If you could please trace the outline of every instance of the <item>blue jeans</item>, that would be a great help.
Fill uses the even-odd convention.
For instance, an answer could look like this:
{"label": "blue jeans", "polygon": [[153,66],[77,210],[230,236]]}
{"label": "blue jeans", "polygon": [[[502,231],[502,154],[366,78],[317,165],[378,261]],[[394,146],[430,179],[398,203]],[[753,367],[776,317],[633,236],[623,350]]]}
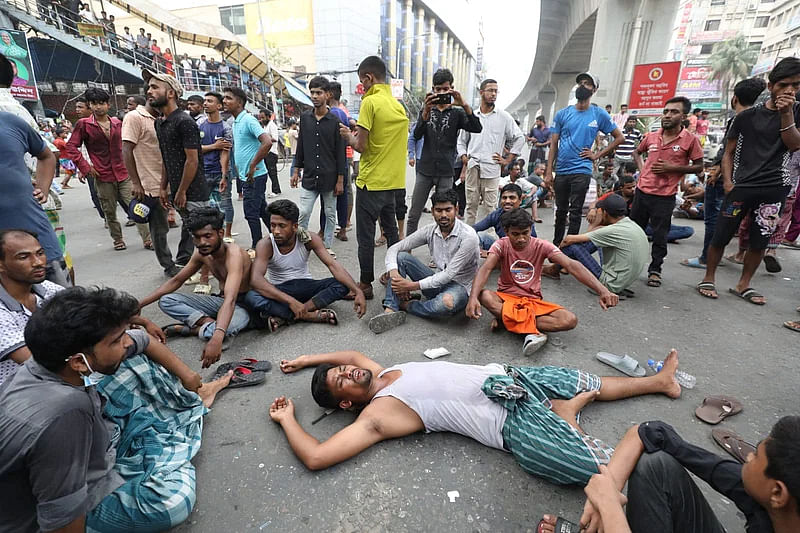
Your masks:
{"label": "blue jeans", "polygon": [[[215,318],[224,303],[224,298],[220,296],[210,295],[178,293],[172,293],[160,297],[158,304],[160,309],[169,316],[191,328],[195,326],[199,320],[205,317]],[[233,336],[249,326],[250,318],[248,311],[242,306],[243,296],[239,295],[232,317],[226,331],[226,336]],[[199,337],[207,340],[211,338],[216,328],[216,320],[206,324],[198,333]]]}
{"label": "blue jeans", "polygon": [[243,182],[243,194],[244,198],[243,202],[244,214],[250,228],[252,243],[252,248],[255,248],[258,242],[262,238],[261,221],[269,228],[270,226],[270,218],[267,209],[266,190],[267,174],[256,176],[252,182]]}
{"label": "blue jeans", "polygon": [[325,247],[329,249],[332,247],[333,233],[335,228],[336,218],[336,204],[333,190],[325,191],[309,190],[301,186],[299,200],[299,226],[307,230],[314,205],[319,196],[322,202],[321,209],[324,211],[327,222],[324,231],[323,239]]}
{"label": "blue jeans", "polygon": [[[340,300],[348,294],[349,289],[333,277],[324,279],[319,280],[307,279],[295,279],[274,286],[279,290],[301,302],[305,303],[311,300],[316,310],[323,309],[335,301]],[[282,302],[267,298],[254,290],[250,290],[244,297],[245,304],[254,311],[264,316],[275,316],[290,321],[294,319],[294,314],[288,305]]]}
{"label": "blue jeans", "polygon": [[[694,229],[689,226],[679,226],[670,224],[666,239],[667,242],[672,242],[691,237],[694,233]],[[649,225],[645,228],[645,232],[648,237],[652,239],[653,233],[652,229]]]}
{"label": "blue jeans", "polygon": [[717,223],[718,216],[725,196],[723,184],[722,180],[718,179],[716,183],[705,188],[704,199],[704,219],[705,227],[703,248],[699,259],[701,263],[706,263],[708,249],[710,245]]}
{"label": "blue jeans", "polygon": [[579,262],[591,272],[597,278],[599,278],[602,272],[601,265],[596,261],[592,255],[594,252],[598,251],[597,247],[591,242],[583,242],[570,245],[563,248],[562,251],[566,256]]}
{"label": "blue jeans", "polygon": [[[423,290],[422,292],[426,299],[423,303],[415,300],[410,301],[406,311],[412,314],[424,318],[443,318],[452,316],[462,312],[466,307],[469,296],[465,287],[452,280],[451,282],[442,287]],[[413,281],[418,281],[433,275],[434,271],[412,255],[406,252],[400,252],[397,257],[398,271],[401,276],[409,278]],[[383,307],[399,311],[399,299],[388,282]],[[449,294],[452,298],[452,306],[445,305],[444,296]]]}
{"label": "blue jeans", "polygon": [[478,234],[480,245],[480,250],[489,250],[496,239],[488,233],[482,232]]}
{"label": "blue jeans", "polygon": [[225,216],[225,223],[232,223],[234,215],[234,211],[231,196],[231,189],[233,184],[229,183],[224,192],[219,193],[219,186],[222,179],[222,174],[206,172],[205,176],[210,192],[210,202],[223,212]]}

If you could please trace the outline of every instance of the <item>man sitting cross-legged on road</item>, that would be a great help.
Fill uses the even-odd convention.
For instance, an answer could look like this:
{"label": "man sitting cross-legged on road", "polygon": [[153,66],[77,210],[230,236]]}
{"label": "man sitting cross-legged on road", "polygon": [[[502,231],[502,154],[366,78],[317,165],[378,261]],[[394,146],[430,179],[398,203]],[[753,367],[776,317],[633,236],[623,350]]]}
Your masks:
{"label": "man sitting cross-legged on road", "polygon": [[[298,226],[300,212],[298,206],[289,200],[276,200],[267,207],[270,217],[270,235],[258,242],[250,281],[251,289],[245,297],[245,302],[250,309],[260,314],[266,321],[268,329],[273,332],[283,325],[295,321],[338,324],[337,314],[326,306],[345,297],[351,291],[355,294],[354,309],[358,317],[362,317],[366,310],[365,295],[342,265],[333,258],[318,235]],[[309,272],[308,259],[312,250],[329,270],[333,277],[315,281]]]}
{"label": "man sitting cross-legged on road", "polygon": [[[458,196],[454,189],[436,190],[431,198],[433,218],[436,222],[419,229],[388,249],[386,256],[386,266],[390,281],[387,285],[385,298],[383,302],[384,313],[370,319],[369,328],[376,333],[381,333],[403,323],[407,312],[423,318],[442,318],[455,315],[463,311],[466,306],[472,282],[477,271],[480,253],[478,237],[474,230],[456,217]],[[426,244],[438,271],[434,271],[409,252]],[[420,290],[426,298],[425,302],[413,300],[410,292]]]}
{"label": "man sitting cross-legged on road", "polygon": [[[615,498],[619,513],[624,499],[620,493],[627,482],[628,490],[626,511],[628,523],[611,529],[602,509],[587,501],[581,521],[581,532],[594,533],[601,531],[625,531],[624,526],[629,525],[628,531],[654,533],[684,533],[688,532],[721,533],[725,531],[689,472],[706,482],[715,491],[734,503],[746,521],[744,529],[749,533],[794,533],[800,530],[800,514],[798,510],[800,494],[800,417],[784,415],[772,428],[767,438],[761,441],[753,452],[742,458],[745,463],[720,457],[716,454],[684,441],[671,426],[659,421],[653,421],[634,426],[619,443],[605,473],[612,481],[604,488]],[[542,532],[554,532],[555,517],[546,515]]]}
{"label": "man sitting cross-legged on road", "polygon": [[[625,199],[616,194],[610,194],[597,201],[593,219],[586,233],[566,236],[562,241],[561,248],[565,255],[578,261],[589,270],[612,292],[618,295],[633,296],[633,292],[628,288],[639,276],[647,263],[649,247],[647,237],[641,227],[626,216],[628,210]],[[591,255],[601,249],[602,267]]]}
{"label": "man sitting cross-legged on road", "polygon": [[[501,188],[500,193],[500,207],[492,211],[483,219],[472,226],[475,231],[485,233],[478,233],[481,250],[481,257],[486,257],[490,248],[496,239],[484,231],[493,227],[498,239],[507,236],[500,220],[503,213],[521,207],[524,193],[521,187],[515,183],[508,183]],[[530,236],[537,237],[535,227],[532,220]]]}
{"label": "man sitting cross-legged on road", "polygon": [[230,383],[232,372],[208,384],[164,345],[142,330],[128,330],[132,317],[138,313],[138,302],[133,296],[109,288],[93,289],[74,287],[56,293],[32,314],[25,328],[25,342],[32,356],[0,390],[0,492],[3,496],[0,517],[3,531],[58,531],[62,532],[133,531],[166,531],[187,519],[195,502],[195,472],[191,460],[200,448],[203,416],[219,391]]}
{"label": "man sitting cross-legged on road", "polygon": [[[531,355],[547,342],[547,336],[544,332],[572,330],[577,324],[577,316],[559,305],[542,300],[541,287],[541,269],[546,259],[565,269],[579,281],[599,295],[599,302],[603,309],[617,305],[619,298],[600,283],[596,277],[580,263],[566,256],[553,244],[545,240],[531,237],[530,230],[532,219],[528,213],[520,208],[502,214],[501,221],[507,235],[493,244],[473,283],[466,313],[469,318],[480,319],[482,304],[495,318],[492,323],[492,330],[503,327],[509,331],[526,335],[523,345],[523,355]],[[483,289],[492,271],[500,267],[497,292]]]}
{"label": "man sitting cross-legged on road", "polygon": [[487,446],[511,452],[524,470],[558,484],[586,483],[601,465],[608,462],[614,450],[601,441],[584,433],[576,423],[576,415],[592,400],[608,401],[648,394],[664,394],[672,398],[680,397],[681,389],[673,376],[679,364],[675,350],[666,357],[664,370],[655,375],[643,378],[600,377],[578,370],[554,367],[517,367],[493,363],[481,366],[436,361],[399,364],[386,369],[359,352],[347,351],[315,355],[305,355],[291,361],[281,361],[281,369],[287,373],[311,366],[317,366],[312,382],[312,396],[324,408],[362,409],[356,421],[321,443],[304,431],[295,419],[293,401],[284,397],[277,398],[270,407],[270,417],[281,425],[294,452],[309,469],[319,470],[347,460],[380,441],[404,436],[420,431],[449,431],[472,438]]}
{"label": "man sitting cross-legged on road", "polygon": [[[165,335],[197,336],[207,341],[201,357],[204,369],[219,361],[225,338],[229,339],[249,325],[250,317],[248,311],[242,306],[245,294],[249,289],[251,261],[247,252],[234,243],[224,243],[224,214],[215,207],[203,207],[190,212],[183,222],[184,226],[193,236],[195,250],[186,266],[177,274],[140,302],[141,309],[156,301],[163,312],[182,323],[166,326]],[[203,266],[207,266],[220,284],[221,295],[211,295],[175,293],[191,276],[200,270]]]}

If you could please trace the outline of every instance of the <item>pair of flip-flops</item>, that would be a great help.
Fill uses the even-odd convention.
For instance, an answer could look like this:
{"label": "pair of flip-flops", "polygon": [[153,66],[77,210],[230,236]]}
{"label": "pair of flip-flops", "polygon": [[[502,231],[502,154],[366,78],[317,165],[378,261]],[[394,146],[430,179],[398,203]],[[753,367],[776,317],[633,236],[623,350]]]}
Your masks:
{"label": "pair of flip-flops", "polygon": [[598,352],[595,357],[600,361],[631,377],[643,377],[646,375],[646,371],[639,363],[639,362],[627,354],[623,355],[617,355],[606,352]]}
{"label": "pair of flip-flops", "polygon": [[270,371],[272,367],[271,361],[261,361],[250,358],[246,358],[236,362],[230,362],[219,365],[211,379],[213,381],[222,377],[233,369],[233,375],[230,383],[227,388],[235,388],[256,385],[262,383],[266,380],[266,373]]}
{"label": "pair of flip-flops", "polygon": [[705,398],[700,406],[694,411],[697,418],[709,424],[716,425],[723,421],[724,419],[742,412],[743,408],[743,404],[737,399],[729,396],[721,395],[717,396],[710,396]]}

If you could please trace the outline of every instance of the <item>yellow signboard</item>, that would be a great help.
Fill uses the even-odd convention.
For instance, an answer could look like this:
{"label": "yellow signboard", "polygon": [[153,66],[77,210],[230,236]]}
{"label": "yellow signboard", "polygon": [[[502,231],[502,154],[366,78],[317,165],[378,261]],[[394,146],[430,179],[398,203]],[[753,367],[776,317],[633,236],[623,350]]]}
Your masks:
{"label": "yellow signboard", "polygon": [[[252,3],[248,3],[244,5],[248,45],[255,50],[260,50],[265,39],[279,47],[314,44],[314,33],[312,7],[312,0],[261,0]],[[263,21],[263,38],[260,21]]]}
{"label": "yellow signboard", "polygon": [[105,30],[102,25],[86,23],[77,23],[77,27],[78,31],[81,36],[94,37],[105,37]]}

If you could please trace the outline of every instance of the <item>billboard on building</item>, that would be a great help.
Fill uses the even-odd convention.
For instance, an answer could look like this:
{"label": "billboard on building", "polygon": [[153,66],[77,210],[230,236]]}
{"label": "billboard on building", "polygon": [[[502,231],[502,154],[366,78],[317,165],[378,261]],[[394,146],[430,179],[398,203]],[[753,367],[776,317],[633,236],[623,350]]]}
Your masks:
{"label": "billboard on building", "polygon": [[709,79],[711,72],[710,66],[706,65],[704,66],[684,66],[681,70],[676,94],[684,96],[693,101],[707,99],[714,99],[718,100],[722,97],[720,80],[713,80]]}
{"label": "billboard on building", "polygon": [[10,92],[15,97],[27,100],[38,100],[39,96],[30,55],[30,51],[25,33],[11,29],[0,29],[0,52],[10,60],[14,69],[14,75]]}
{"label": "billboard on building", "polygon": [[629,112],[634,115],[660,115],[667,100],[675,95],[681,63],[679,60],[674,62],[666,62],[635,65],[629,101]]}
{"label": "billboard on building", "polygon": [[[314,44],[314,28],[313,23],[312,0],[273,0],[266,2],[258,1],[244,5],[247,38],[249,47],[255,50],[260,50],[263,46],[263,39],[281,47]],[[263,21],[264,29],[260,28]]]}

